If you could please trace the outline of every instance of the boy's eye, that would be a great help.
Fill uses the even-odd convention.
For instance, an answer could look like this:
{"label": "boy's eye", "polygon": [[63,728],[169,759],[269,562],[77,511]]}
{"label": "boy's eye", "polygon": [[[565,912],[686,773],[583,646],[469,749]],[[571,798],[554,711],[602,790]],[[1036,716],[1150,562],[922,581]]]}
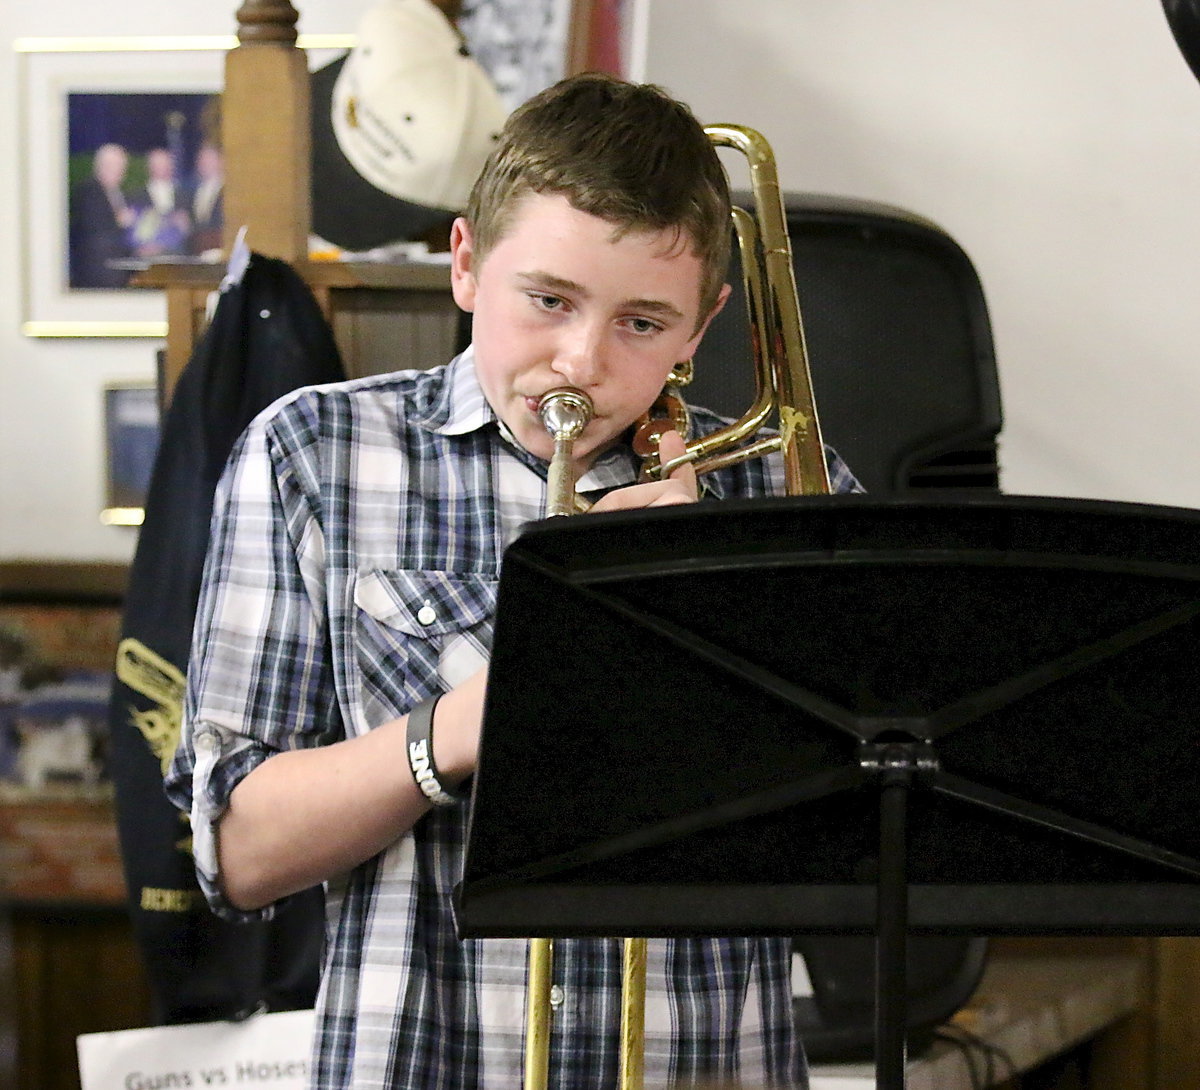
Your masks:
{"label": "boy's eye", "polygon": [[562,307],[563,301],[560,297],[552,295],[540,293],[533,293],[533,298],[539,307],[546,310],[554,310]]}
{"label": "boy's eye", "polygon": [[628,320],[628,325],[635,333],[642,334],[646,334],[656,332],[661,328],[659,324],[649,319],[639,317],[635,317]]}

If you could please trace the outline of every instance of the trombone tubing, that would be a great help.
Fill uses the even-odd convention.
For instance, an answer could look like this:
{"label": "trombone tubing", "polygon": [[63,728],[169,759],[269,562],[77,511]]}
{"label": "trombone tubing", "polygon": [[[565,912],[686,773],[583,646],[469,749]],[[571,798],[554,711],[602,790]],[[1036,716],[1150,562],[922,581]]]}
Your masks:
{"label": "trombone tubing", "polygon": [[787,494],[828,494],[831,490],[805,344],[785,212],[774,154],[767,140],[752,127],[718,123],[704,128],[714,146],[734,148],[747,158],[761,244],[761,264],[743,261],[748,299],[753,299],[751,314],[758,312],[763,326],[758,331],[759,350],[769,355],[772,383],[779,415]]}
{"label": "trombone tubing", "polygon": [[[626,937],[623,941],[622,962],[622,991],[618,1090],[643,1090],[644,1080],[646,969],[647,955],[647,939]],[[524,1090],[548,1090],[552,1005],[553,939],[530,939],[525,1046]]]}
{"label": "trombone tubing", "polygon": [[[546,517],[567,516],[576,512],[572,445],[594,414],[593,402],[581,391],[566,387],[546,392],[537,409],[547,431],[554,437],[555,447],[548,476]],[[525,1090],[548,1090],[552,1010],[553,940],[542,938],[529,940],[524,1081]],[[623,950],[619,1090],[642,1090],[644,1063],[644,1016],[646,981],[646,939],[626,939]]]}
{"label": "trombone tubing", "polygon": [[529,942],[525,1044],[524,1090],[548,1090],[549,1070],[549,1052],[552,1010],[550,997],[553,965],[553,941],[549,939],[533,939]]}

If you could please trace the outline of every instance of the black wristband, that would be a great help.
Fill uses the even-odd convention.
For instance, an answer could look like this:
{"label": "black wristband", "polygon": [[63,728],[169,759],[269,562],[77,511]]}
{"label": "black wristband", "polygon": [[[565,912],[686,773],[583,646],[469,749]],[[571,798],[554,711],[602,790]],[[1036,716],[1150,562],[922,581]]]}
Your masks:
{"label": "black wristband", "polygon": [[434,712],[441,693],[415,706],[408,714],[406,741],[406,750],[409,766],[418,787],[434,806],[448,807],[455,805],[467,797],[467,791],[448,786],[439,777],[433,758],[432,732]]}

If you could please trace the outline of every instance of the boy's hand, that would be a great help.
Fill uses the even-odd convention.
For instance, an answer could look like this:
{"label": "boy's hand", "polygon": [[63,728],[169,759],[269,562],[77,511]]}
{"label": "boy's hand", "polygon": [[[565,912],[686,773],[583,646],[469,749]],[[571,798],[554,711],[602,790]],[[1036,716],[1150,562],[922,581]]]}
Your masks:
{"label": "boy's hand", "polygon": [[[598,500],[590,510],[597,513],[690,503],[696,502],[698,498],[697,475],[692,463],[686,463],[673,471],[667,480],[642,483],[615,490]],[[660,457],[664,463],[685,454],[685,444],[683,439],[675,430],[664,433],[660,441]]]}

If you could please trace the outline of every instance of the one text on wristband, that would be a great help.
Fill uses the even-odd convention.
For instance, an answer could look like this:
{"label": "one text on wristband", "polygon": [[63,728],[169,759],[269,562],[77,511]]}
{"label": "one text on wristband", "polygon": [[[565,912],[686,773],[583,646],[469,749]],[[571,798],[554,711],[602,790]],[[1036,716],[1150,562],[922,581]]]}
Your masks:
{"label": "one text on wristband", "polygon": [[418,785],[424,794],[432,800],[442,798],[445,794],[432,769],[432,765],[428,753],[428,742],[423,739],[409,743],[409,759],[411,770]]}

